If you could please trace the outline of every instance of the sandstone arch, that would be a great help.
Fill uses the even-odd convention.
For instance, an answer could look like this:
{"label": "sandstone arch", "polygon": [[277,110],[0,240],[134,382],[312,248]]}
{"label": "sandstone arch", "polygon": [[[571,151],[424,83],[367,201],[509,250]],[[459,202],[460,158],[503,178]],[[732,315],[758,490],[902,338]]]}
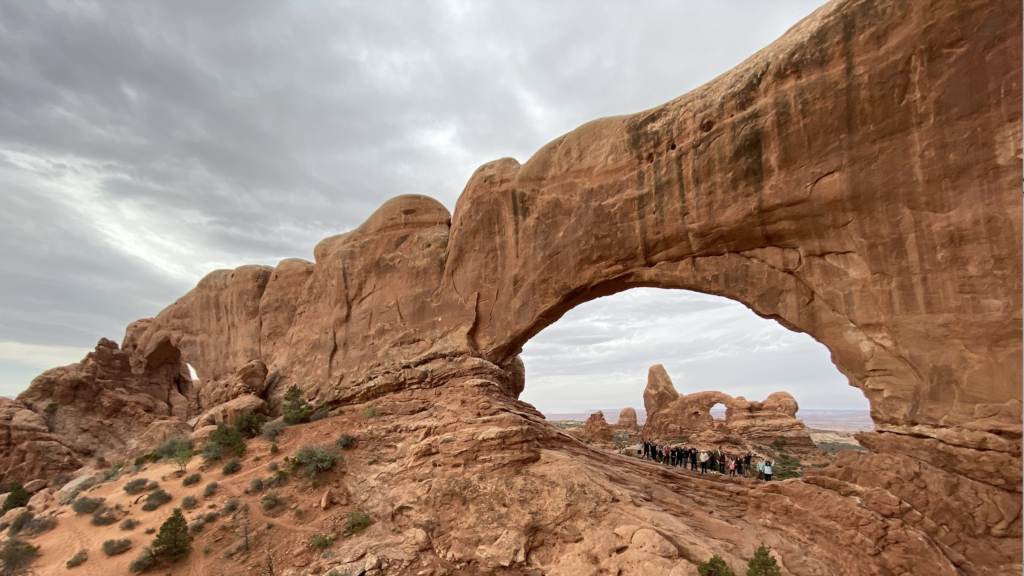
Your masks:
{"label": "sandstone arch", "polygon": [[[314,262],[299,260],[214,272],[156,317],[130,325],[124,344],[134,374],[192,364],[202,377],[190,416],[231,397],[237,387],[259,388],[270,404],[286,385],[296,384],[315,402],[343,404],[455,383],[466,391],[497,390],[503,399],[479,403],[525,422],[512,435],[526,445],[556,437],[513,400],[525,384],[517,354],[524,342],[579,303],[634,287],[679,288],[726,296],[827,346],[837,367],[868,397],[878,432],[861,437],[874,454],[851,454],[802,482],[750,492],[747,515],[771,519],[778,509],[802,513],[798,501],[834,503],[842,489],[877,508],[855,510],[895,538],[848,554],[840,542],[812,549],[834,569],[876,553],[933,559],[943,574],[1016,564],[1021,553],[1022,319],[1021,11],[1018,3],[949,0],[908,2],[834,0],[741,65],[689,94],[639,114],[595,120],[550,143],[524,163],[502,158],[475,171],[452,213],[424,196],[401,196],[384,203],[361,227],[317,244]],[[45,381],[37,379],[24,395],[35,412],[49,399]],[[502,460],[525,465],[541,457],[532,444],[528,455]],[[813,525],[820,507],[800,518]],[[496,441],[490,429],[479,442]]]}

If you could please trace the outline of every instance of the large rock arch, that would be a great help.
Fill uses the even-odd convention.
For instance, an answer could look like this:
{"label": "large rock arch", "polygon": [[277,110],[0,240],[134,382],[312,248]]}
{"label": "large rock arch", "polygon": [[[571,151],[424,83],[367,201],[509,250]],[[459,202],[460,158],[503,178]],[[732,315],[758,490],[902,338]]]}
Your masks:
{"label": "large rock arch", "polygon": [[[804,481],[750,492],[746,514],[766,526],[782,510],[800,511],[799,501],[835,503],[838,493],[858,494],[871,511],[845,500],[843,506],[898,535],[868,551],[938,560],[950,574],[1019,562],[1021,547],[1022,325],[1022,23],[1020,3],[947,0],[904,2],[834,0],[739,66],[697,90],[648,111],[590,122],[544,147],[525,163],[500,159],[476,170],[451,215],[440,203],[419,195],[390,199],[359,228],[320,242],[313,262],[298,260],[214,272],[156,317],[130,325],[123,344],[135,376],[167,366],[184,383],[183,361],[195,367],[202,382],[188,391],[187,417],[255,387],[272,405],[285,386],[296,384],[318,403],[345,404],[458,383],[459,390],[498,391],[519,438],[555,438],[516,398],[525,383],[518,352],[526,341],[579,303],[634,287],[682,288],[729,297],[827,346],[837,367],[869,398],[877,431],[861,439],[875,454],[852,454]],[[812,552],[837,570],[849,562],[877,562],[837,545],[814,544]],[[37,413],[52,399],[39,378],[22,398]],[[806,509],[801,521],[813,525],[825,505]],[[540,458],[539,448],[515,461],[524,466]]]}

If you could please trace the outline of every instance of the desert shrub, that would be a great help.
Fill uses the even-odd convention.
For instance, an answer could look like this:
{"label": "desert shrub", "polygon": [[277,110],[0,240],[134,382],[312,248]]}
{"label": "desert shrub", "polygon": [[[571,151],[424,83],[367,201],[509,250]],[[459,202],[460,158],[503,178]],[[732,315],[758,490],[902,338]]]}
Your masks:
{"label": "desert shrub", "polygon": [[269,511],[279,506],[284,504],[284,500],[275,492],[269,492],[262,497],[261,501],[261,505],[264,511]]}
{"label": "desert shrub", "polygon": [[273,472],[277,471],[279,468],[279,464],[276,462],[269,462],[267,466],[267,470]]}
{"label": "desert shrub", "polygon": [[260,435],[264,426],[265,417],[261,414],[256,414],[250,411],[246,411],[236,416],[233,425],[241,434],[245,438],[254,438]]}
{"label": "desert shrub", "polygon": [[369,515],[357,508],[353,508],[350,512],[344,526],[344,531],[346,535],[352,535],[366,528],[370,523],[370,519]]}
{"label": "desert shrub", "polygon": [[0,531],[6,530],[10,525],[10,522],[0,522]]}
{"label": "desert shrub", "polygon": [[7,485],[8,496],[0,510],[0,516],[12,509],[26,506],[32,494],[25,490],[21,483],[16,482],[12,482]]}
{"label": "desert shrub", "polygon": [[225,502],[223,509],[224,513],[229,513],[233,512],[238,509],[240,505],[240,501],[236,498],[231,498]]}
{"label": "desert shrub", "polygon": [[84,563],[88,558],[88,551],[83,549],[76,553],[71,559],[66,562],[66,568],[69,569],[76,567]]}
{"label": "desert shrub", "polygon": [[325,419],[329,416],[329,410],[325,407],[323,407],[313,413],[310,418],[310,421],[313,422]]}
{"label": "desert shrub", "polygon": [[204,529],[206,522],[203,517],[199,517],[194,520],[188,527],[189,533],[194,535],[200,533]]}
{"label": "desert shrub", "polygon": [[149,480],[145,478],[136,478],[126,483],[124,487],[123,486],[124,491],[130,495],[135,495],[143,492],[146,488]]}
{"label": "desert shrub", "polygon": [[207,441],[202,447],[199,452],[205,463],[208,462],[220,460],[224,456],[225,452],[224,446],[220,444]]}
{"label": "desert shrub", "polygon": [[94,511],[90,520],[90,524],[97,526],[104,526],[113,524],[117,522],[117,516],[112,508],[104,506]]}
{"label": "desert shrub", "polygon": [[159,532],[153,542],[153,555],[165,557],[173,562],[185,558],[191,553],[193,538],[189,533],[187,524],[180,509],[175,509],[172,515],[162,525]]}
{"label": "desert shrub", "polygon": [[143,573],[155,568],[157,564],[157,560],[151,548],[145,547],[141,553],[129,564],[129,571],[135,573]]}
{"label": "desert shrub", "polygon": [[262,428],[262,437],[267,440],[272,442],[276,440],[278,436],[287,426],[283,419],[276,419],[264,424]]}
{"label": "desert shrub", "polygon": [[120,529],[125,531],[134,529],[139,523],[139,521],[131,518],[127,518],[120,523],[119,526]]}
{"label": "desert shrub", "polygon": [[720,556],[714,554],[713,557],[706,562],[701,562],[698,566],[698,574],[701,576],[735,576],[735,574]]}
{"label": "desert shrub", "polygon": [[309,422],[312,412],[312,405],[302,397],[302,392],[297,386],[292,385],[286,392],[283,398],[284,402],[282,409],[284,422],[289,425],[293,425],[302,423]]}
{"label": "desert shrub", "polygon": [[330,447],[325,445],[304,445],[293,454],[291,461],[292,468],[301,470],[301,472],[313,480],[320,474],[329,471],[337,461],[341,460],[341,456]]}
{"label": "desert shrub", "polygon": [[185,477],[182,481],[183,486],[190,486],[198,483],[201,479],[201,475],[199,473],[195,473]]}
{"label": "desert shrub", "polygon": [[212,497],[216,492],[218,488],[218,482],[210,482],[204,489],[203,496],[207,498]]}
{"label": "desert shrub", "polygon": [[186,510],[192,510],[198,506],[198,499],[194,496],[190,495],[183,498],[181,503],[181,507]]}
{"label": "desert shrub", "polygon": [[287,481],[288,477],[288,473],[283,470],[275,470],[274,474],[264,482],[266,488],[278,488],[284,485]]}
{"label": "desert shrub", "polygon": [[277,454],[279,450],[279,449],[276,443],[275,443],[271,445],[270,452],[272,454]]}
{"label": "desert shrub", "polygon": [[181,473],[187,472],[187,466],[194,456],[194,452],[190,449],[176,452],[169,458],[178,468]]}
{"label": "desert shrub", "polygon": [[241,431],[236,428],[228,426],[222,422],[217,424],[217,429],[211,433],[204,447],[204,458],[205,454],[206,445],[211,444],[222,446],[222,454],[227,455],[241,456],[245,450],[245,439]]}
{"label": "desert shrub", "polygon": [[55,528],[57,523],[56,517],[48,516],[42,517],[35,517],[26,522],[20,531],[21,535],[28,536],[36,536],[49,531]]}
{"label": "desert shrub", "polygon": [[156,509],[160,506],[172,500],[172,496],[164,490],[160,489],[148,495],[142,509],[145,511],[151,511]]}
{"label": "desert shrub", "polygon": [[211,523],[215,521],[219,518],[220,514],[217,512],[210,512],[202,516],[206,523]]}
{"label": "desert shrub", "polygon": [[30,566],[38,554],[39,546],[33,546],[18,538],[14,537],[7,540],[0,549],[0,563],[3,567],[1,574],[8,574],[12,575],[21,574]]}
{"label": "desert shrub", "polygon": [[111,539],[103,542],[102,549],[106,556],[113,556],[121,554],[127,551],[131,548],[131,540],[127,539]]}
{"label": "desert shrub", "polygon": [[16,535],[34,518],[34,514],[29,511],[23,511],[14,518],[9,527],[9,534]]}
{"label": "desert shrub", "polygon": [[343,450],[351,449],[354,445],[354,441],[353,437],[348,434],[343,434],[336,440],[335,445],[336,447]]}
{"label": "desert shrub", "polygon": [[378,411],[376,407],[371,407],[364,409],[364,418],[368,420],[374,418],[378,416]]}
{"label": "desert shrub", "polygon": [[236,473],[241,470],[241,465],[240,461],[237,457],[229,460],[222,468],[222,473],[225,475],[230,475]]}
{"label": "desert shrub", "polygon": [[313,536],[310,541],[310,546],[318,551],[322,551],[331,546],[331,545],[335,540],[337,536],[333,534],[318,534]]}
{"label": "desert shrub", "polygon": [[120,463],[104,471],[101,478],[100,482],[108,482],[116,479],[120,477],[121,472],[123,468],[123,463]]}
{"label": "desert shrub", "polygon": [[160,459],[170,458],[177,453],[185,451],[191,451],[191,442],[189,438],[185,437],[173,437],[166,440],[153,450],[152,454],[154,454]]}
{"label": "desert shrub", "polygon": [[250,490],[255,492],[259,492],[263,491],[264,487],[264,483],[262,478],[256,477],[258,478],[253,478],[250,482]]}
{"label": "desert shrub", "polygon": [[102,506],[105,499],[101,497],[97,498],[90,498],[85,496],[81,496],[74,501],[71,506],[73,510],[78,514],[90,514],[94,512]]}
{"label": "desert shrub", "polygon": [[159,488],[159,483],[156,481],[151,481],[145,486],[144,490],[147,491],[151,491],[155,490]]}
{"label": "desert shrub", "polygon": [[156,531],[156,529],[152,527],[145,529],[144,533],[148,535],[150,534],[154,534]]}
{"label": "desert shrub", "polygon": [[760,547],[756,550],[754,555],[748,562],[747,576],[781,576],[781,571],[775,559],[771,556],[769,551],[763,542]]}

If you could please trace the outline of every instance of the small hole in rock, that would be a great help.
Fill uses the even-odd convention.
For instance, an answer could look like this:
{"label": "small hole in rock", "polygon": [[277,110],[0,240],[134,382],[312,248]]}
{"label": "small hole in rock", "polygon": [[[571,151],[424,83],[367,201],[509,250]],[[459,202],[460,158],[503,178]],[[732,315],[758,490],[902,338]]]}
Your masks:
{"label": "small hole in rock", "polygon": [[653,163],[654,159],[654,157],[653,153],[649,153],[647,157],[647,160],[649,163]]}
{"label": "small hole in rock", "polygon": [[708,118],[701,123],[700,127],[703,132],[707,132],[711,131],[714,126],[714,122]]}
{"label": "small hole in rock", "polygon": [[670,150],[674,151],[675,149],[676,151],[676,144],[674,143],[673,142],[670,146]]}

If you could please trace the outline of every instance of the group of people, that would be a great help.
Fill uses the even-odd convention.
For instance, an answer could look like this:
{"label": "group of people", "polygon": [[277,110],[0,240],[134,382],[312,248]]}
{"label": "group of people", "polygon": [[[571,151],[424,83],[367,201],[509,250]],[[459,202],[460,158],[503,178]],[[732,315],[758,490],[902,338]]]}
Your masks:
{"label": "group of people", "polygon": [[753,477],[767,481],[771,480],[776,460],[762,458],[755,464],[753,454],[749,451],[744,455],[731,455],[724,452],[721,446],[716,450],[700,449],[683,445],[670,445],[653,442],[641,438],[642,442],[637,447],[637,453],[640,457],[674,467],[681,467],[696,471],[699,465],[701,474],[715,473],[737,477]]}

